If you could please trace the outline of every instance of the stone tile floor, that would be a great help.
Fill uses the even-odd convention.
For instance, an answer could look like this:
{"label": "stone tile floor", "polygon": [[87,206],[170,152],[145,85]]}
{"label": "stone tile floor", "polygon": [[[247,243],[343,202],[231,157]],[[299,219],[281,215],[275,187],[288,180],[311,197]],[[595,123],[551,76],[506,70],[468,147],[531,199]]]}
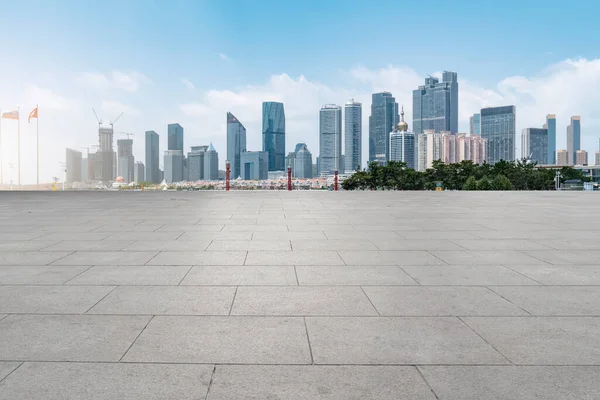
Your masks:
{"label": "stone tile floor", "polygon": [[491,399],[600,399],[600,198],[596,193],[324,192],[242,192],[30,193],[0,192],[0,399]]}

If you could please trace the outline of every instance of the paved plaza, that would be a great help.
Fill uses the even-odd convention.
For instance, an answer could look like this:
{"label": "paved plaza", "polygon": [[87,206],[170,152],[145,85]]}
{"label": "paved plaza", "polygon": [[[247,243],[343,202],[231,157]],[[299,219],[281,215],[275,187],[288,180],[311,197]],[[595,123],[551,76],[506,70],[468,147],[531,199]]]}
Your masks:
{"label": "paved plaza", "polygon": [[593,192],[242,192],[0,192],[0,399],[212,399],[443,399],[478,400],[551,399],[600,399],[600,196]]}

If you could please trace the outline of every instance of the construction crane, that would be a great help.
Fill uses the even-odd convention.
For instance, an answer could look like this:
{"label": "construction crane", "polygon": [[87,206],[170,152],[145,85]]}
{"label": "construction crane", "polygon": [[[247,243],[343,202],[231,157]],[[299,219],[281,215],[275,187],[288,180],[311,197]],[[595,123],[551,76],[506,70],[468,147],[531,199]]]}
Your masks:
{"label": "construction crane", "polygon": [[87,149],[86,154],[89,160],[89,152],[90,148],[95,149],[96,149],[100,146],[98,145],[92,145],[88,146],[83,146],[79,148],[86,149],[86,151]]}
{"label": "construction crane", "polygon": [[131,137],[129,136],[134,136],[134,133],[122,132],[116,132],[117,134],[122,135],[126,135],[127,137],[128,140]]}
{"label": "construction crane", "polygon": [[[122,112],[117,118],[112,121],[109,121],[109,125],[112,127],[124,114],[124,112]],[[92,110],[98,122],[99,126],[103,124],[103,120],[99,118],[94,108],[92,108]]]}

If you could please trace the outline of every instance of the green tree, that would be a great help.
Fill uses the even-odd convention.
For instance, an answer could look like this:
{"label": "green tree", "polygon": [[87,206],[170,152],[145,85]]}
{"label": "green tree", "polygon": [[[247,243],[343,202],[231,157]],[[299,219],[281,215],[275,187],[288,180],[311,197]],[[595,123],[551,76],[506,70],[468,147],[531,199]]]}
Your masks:
{"label": "green tree", "polygon": [[514,186],[513,185],[509,179],[503,175],[496,175],[492,181],[491,182],[491,186],[492,190],[500,190],[505,191],[510,190],[514,190]]}
{"label": "green tree", "polygon": [[477,180],[477,190],[485,191],[492,190],[492,186],[490,181],[488,177],[487,176],[483,176],[478,182]]}
{"label": "green tree", "polygon": [[462,188],[464,190],[470,191],[475,190],[477,190],[477,181],[475,177],[474,176],[470,176],[466,181]]}

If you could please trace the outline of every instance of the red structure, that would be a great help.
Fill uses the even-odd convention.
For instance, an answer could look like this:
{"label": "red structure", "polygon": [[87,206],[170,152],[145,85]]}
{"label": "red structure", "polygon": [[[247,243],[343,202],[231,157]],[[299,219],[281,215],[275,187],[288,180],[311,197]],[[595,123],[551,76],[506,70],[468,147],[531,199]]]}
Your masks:
{"label": "red structure", "polygon": [[291,167],[288,167],[287,172],[287,179],[288,191],[291,191],[292,189],[292,171]]}
{"label": "red structure", "polygon": [[226,191],[229,191],[230,189],[230,165],[229,161],[226,161]]}
{"label": "red structure", "polygon": [[334,175],[334,191],[338,191],[338,170],[335,170]]}

